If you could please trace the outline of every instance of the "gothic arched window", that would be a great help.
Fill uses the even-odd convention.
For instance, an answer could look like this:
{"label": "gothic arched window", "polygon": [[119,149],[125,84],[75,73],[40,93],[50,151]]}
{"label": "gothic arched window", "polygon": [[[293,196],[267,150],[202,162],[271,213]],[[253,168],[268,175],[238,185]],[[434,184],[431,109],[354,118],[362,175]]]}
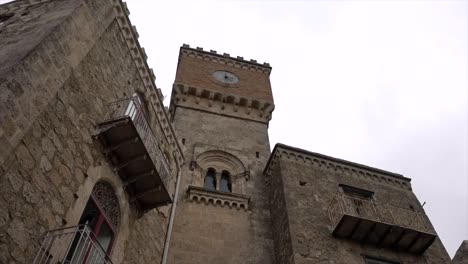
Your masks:
{"label": "gothic arched window", "polygon": [[229,172],[224,170],[221,175],[220,186],[219,185],[219,190],[223,192],[232,192],[231,181]]}
{"label": "gothic arched window", "polygon": [[[100,181],[95,184],[92,193],[86,205],[79,221],[79,226],[87,226],[92,232],[92,240],[99,245],[98,250],[103,251],[103,253],[110,254],[120,220],[120,211],[119,202],[114,189],[110,183],[104,181]],[[75,236],[67,255],[67,263],[85,263],[87,258],[91,255],[95,254],[99,254],[92,251],[88,241],[80,235],[81,236]],[[85,254],[81,254],[81,252],[89,252]]]}
{"label": "gothic arched window", "polygon": [[204,188],[212,190],[216,190],[216,184],[217,186],[216,179],[216,172],[213,168],[209,168],[206,175],[204,182]]}

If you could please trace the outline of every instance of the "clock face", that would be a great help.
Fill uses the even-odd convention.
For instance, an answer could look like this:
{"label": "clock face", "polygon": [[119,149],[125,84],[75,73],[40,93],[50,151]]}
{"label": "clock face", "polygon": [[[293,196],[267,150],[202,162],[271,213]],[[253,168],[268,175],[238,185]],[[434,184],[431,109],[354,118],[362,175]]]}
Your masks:
{"label": "clock face", "polygon": [[213,77],[218,81],[227,84],[235,84],[239,82],[239,77],[238,77],[234,74],[230,72],[224,71],[216,71],[213,73]]}

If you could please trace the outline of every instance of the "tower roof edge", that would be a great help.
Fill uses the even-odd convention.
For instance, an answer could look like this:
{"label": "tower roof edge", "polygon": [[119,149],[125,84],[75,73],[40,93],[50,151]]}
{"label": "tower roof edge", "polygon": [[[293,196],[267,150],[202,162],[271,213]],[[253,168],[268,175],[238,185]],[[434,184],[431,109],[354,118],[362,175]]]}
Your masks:
{"label": "tower roof edge", "polygon": [[189,50],[193,52],[202,54],[209,55],[232,60],[242,63],[245,63],[253,65],[267,69],[271,72],[272,68],[270,64],[266,62],[262,63],[256,62],[258,61],[253,59],[247,60],[240,56],[234,57],[232,56],[228,53],[219,53],[215,50],[205,50],[201,47],[198,47],[194,48],[187,44],[183,44],[180,48],[181,52],[183,49],[188,50]]}

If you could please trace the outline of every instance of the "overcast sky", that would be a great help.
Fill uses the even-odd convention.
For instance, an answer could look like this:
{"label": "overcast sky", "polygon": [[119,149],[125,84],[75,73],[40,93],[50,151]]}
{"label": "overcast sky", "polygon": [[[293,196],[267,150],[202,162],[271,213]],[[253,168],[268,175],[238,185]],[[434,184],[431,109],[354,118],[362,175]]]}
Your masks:
{"label": "overcast sky", "polygon": [[269,129],[271,146],[278,142],[396,172],[412,178],[413,188],[421,202],[426,202],[425,209],[451,256],[464,239],[468,239],[467,168],[467,73],[468,69],[467,40],[467,1],[177,1],[129,0],[128,5],[131,13],[130,18],[138,30],[141,43],[149,57],[149,65],[154,68],[157,78],[156,82],[167,97],[164,104],[168,104],[176,69],[179,47],[184,43],[263,62],[269,62],[273,68],[271,78],[276,107]]}

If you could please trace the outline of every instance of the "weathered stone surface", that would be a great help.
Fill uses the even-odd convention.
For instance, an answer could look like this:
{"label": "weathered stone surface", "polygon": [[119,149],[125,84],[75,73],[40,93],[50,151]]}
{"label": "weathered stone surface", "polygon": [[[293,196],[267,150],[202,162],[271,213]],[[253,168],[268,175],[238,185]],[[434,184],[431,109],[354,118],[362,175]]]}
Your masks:
{"label": "weathered stone surface", "polygon": [[[150,263],[161,259],[169,212],[166,205],[163,213],[154,210],[142,216],[134,206],[118,175],[114,174],[98,143],[92,139],[98,123],[103,121],[109,103],[130,96],[138,90],[146,100],[159,100],[153,88],[144,82],[142,75],[143,68],[136,64],[135,51],[129,48],[126,32],[119,23],[125,20],[115,7],[121,2],[89,0],[58,0],[32,3],[26,1],[12,7],[18,12],[27,8],[34,18],[27,21],[18,16],[0,32],[0,57],[4,63],[0,66],[0,145],[0,205],[3,213],[0,218],[0,263],[30,263],[37,252],[44,231],[78,224],[94,183],[99,180],[111,181],[119,198],[123,210],[112,256],[114,263]],[[159,120],[161,112],[156,113],[153,106],[148,105],[148,112],[154,132],[158,134],[158,143],[170,153],[175,153],[166,135],[174,135],[167,126],[167,120]],[[4,40],[9,40],[17,44],[14,53],[10,44],[5,46]],[[90,173],[96,168],[107,168],[106,173]],[[37,36],[23,30],[43,29]],[[175,177],[170,180],[171,194],[174,190]],[[9,11],[0,5],[0,14]],[[23,45],[28,38],[33,46]],[[160,126],[160,122],[166,124],[164,128]],[[139,250],[142,254],[135,254]]]}
{"label": "weathered stone surface", "polygon": [[52,165],[46,156],[42,156],[40,162],[40,168],[43,173],[47,173],[48,172],[52,169]]}
{"label": "weathered stone surface", "polygon": [[36,204],[40,202],[42,200],[38,191],[30,182],[26,181],[25,180],[23,187],[23,195],[26,201],[32,203],[32,204]]}
{"label": "weathered stone surface", "polygon": [[[340,184],[344,184],[373,192],[372,200],[380,203],[376,205],[378,212],[384,212],[380,204],[387,204],[398,207],[400,213],[399,217],[403,217],[403,212],[423,212],[421,205],[410,188],[409,181],[401,176],[348,162],[282,145],[276,145],[265,172],[270,188],[270,209],[272,213],[272,219],[276,258],[278,263],[320,263],[324,262],[358,264],[363,263],[363,256],[369,256],[406,263],[449,263],[449,257],[439,238],[421,255],[400,252],[391,248],[377,247],[373,244],[363,243],[348,239],[337,238],[331,235],[332,225],[329,208],[335,196],[340,193]],[[428,228],[427,232],[436,233],[427,220]],[[427,225],[420,225],[415,227],[423,229]],[[396,225],[399,223],[389,222]]]}
{"label": "weathered stone surface", "polygon": [[462,242],[462,243],[455,254],[454,258],[452,260],[451,264],[468,264],[468,240],[466,240]]}
{"label": "weathered stone surface", "polygon": [[29,238],[27,230],[25,227],[23,222],[19,219],[13,219],[13,220],[10,224],[7,231],[8,234],[11,238],[19,247],[24,249],[28,246],[29,240]]}
{"label": "weathered stone surface", "polygon": [[18,173],[8,172],[10,173],[6,173],[6,177],[7,177],[9,182],[10,182],[12,189],[16,192],[18,192],[21,188],[23,184],[23,181],[21,175],[17,174]]}
{"label": "weathered stone surface", "polygon": [[[270,152],[268,137],[268,124],[245,119],[238,113],[232,112],[228,116],[222,111],[222,105],[214,104],[211,109],[200,109],[195,96],[188,96],[184,104],[175,100],[170,101],[176,132],[180,140],[184,142],[184,152],[188,165],[183,167],[181,186],[176,215],[181,217],[176,217],[170,246],[168,262],[176,264],[189,263],[274,263],[273,245],[266,189],[263,183],[262,172]],[[190,85],[201,85],[201,89],[212,89],[220,92],[220,96],[226,96],[230,93],[254,99],[270,99],[271,93],[268,76],[263,73],[251,72],[247,69],[236,69],[232,66],[222,65],[184,56],[181,53],[175,84],[180,82]],[[211,165],[218,171],[218,183],[220,179],[222,170],[230,170],[230,174],[238,174],[238,177],[231,177],[232,191],[250,197],[249,207],[247,211],[236,207],[222,204],[230,201],[226,195],[222,201],[190,200],[186,198],[188,186],[193,185],[203,188],[205,176]],[[227,89],[209,80],[211,72],[219,69],[234,72],[246,80],[239,89]],[[198,158],[211,151],[219,154],[204,161]],[[234,172],[235,167],[241,167],[240,171]],[[231,165],[238,162],[237,166]],[[206,199],[202,195],[200,199]]]}
{"label": "weathered stone surface", "polygon": [[[140,93],[144,99],[150,126],[156,137],[154,145],[161,148],[172,172],[166,187],[170,195],[174,195],[176,173],[180,170],[181,180],[177,211],[169,250],[168,263],[249,263],[253,264],[288,263],[362,263],[361,254],[371,254],[400,260],[404,263],[447,263],[447,254],[438,238],[423,256],[416,256],[331,238],[326,210],[338,182],[378,189],[378,200],[393,200],[401,206],[420,206],[409,185],[404,182],[382,178],[369,179],[365,174],[355,178],[350,171],[342,172],[331,171],[325,164],[310,166],[298,157],[280,156],[266,179],[262,173],[269,157],[268,124],[274,107],[269,77],[271,67],[226,56],[214,56],[188,49],[182,49],[171,106],[171,121],[175,126],[176,138],[153,80],[127,17],[125,8],[121,1],[77,0],[20,1],[0,6],[0,15],[13,12],[15,17],[0,26],[0,206],[0,263],[30,263],[39,249],[41,236],[48,230],[77,225],[88,202],[94,202],[91,193],[97,181],[107,181],[112,187],[118,200],[120,213],[111,256],[113,263],[158,263],[162,257],[172,205],[167,205],[148,211],[141,210],[132,198],[135,194],[125,183],[128,177],[111,166],[110,156],[103,153],[104,148],[91,136],[97,134],[97,125],[104,121],[113,102]],[[203,187],[207,169],[211,166],[216,168],[217,189],[219,193],[223,170],[230,170],[231,191],[242,195],[242,206],[248,203],[248,208],[242,208],[235,196],[225,193],[209,196],[206,191],[195,199],[187,199],[188,185]],[[242,82],[231,87],[211,78],[214,70],[225,70],[240,76]],[[182,143],[187,163],[183,163],[176,141]],[[205,159],[200,158],[204,153],[218,153]]]}
{"label": "weathered stone surface", "polygon": [[44,152],[45,152],[48,159],[52,159],[56,150],[54,144],[53,146],[53,142],[48,138],[42,138],[42,148]]}

